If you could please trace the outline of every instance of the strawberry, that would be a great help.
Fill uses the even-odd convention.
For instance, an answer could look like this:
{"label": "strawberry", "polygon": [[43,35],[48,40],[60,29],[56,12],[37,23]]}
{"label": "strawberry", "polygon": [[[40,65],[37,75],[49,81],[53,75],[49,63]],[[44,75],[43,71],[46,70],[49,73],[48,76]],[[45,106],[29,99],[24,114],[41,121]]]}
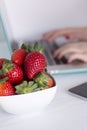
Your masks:
{"label": "strawberry", "polygon": [[4,62],[4,61],[8,60],[5,58],[0,58],[0,69],[1,69]]}
{"label": "strawberry", "polygon": [[22,70],[19,66],[15,64],[10,61],[7,61],[6,63],[5,61],[2,67],[2,71],[6,77],[8,77],[9,82],[13,84],[18,84],[22,82],[23,78],[23,74]]}
{"label": "strawberry", "polygon": [[16,94],[15,93],[14,88],[8,80],[7,82],[5,77],[4,79],[0,80],[0,96],[8,96]]}
{"label": "strawberry", "polygon": [[20,66],[22,66],[24,62],[24,60],[27,54],[27,51],[23,49],[20,48],[20,49],[15,50],[12,55],[11,58],[12,62]]}
{"label": "strawberry", "polygon": [[51,75],[45,72],[41,72],[43,73],[39,73],[34,79],[35,82],[39,84],[39,88],[40,87],[44,89],[46,88],[50,88],[54,86],[55,84],[55,82]]}
{"label": "strawberry", "polygon": [[31,80],[39,73],[44,71],[46,67],[46,59],[44,55],[42,54],[43,50],[43,46],[41,45],[40,47],[37,42],[36,42],[33,47],[29,45],[28,48],[28,52],[29,52],[25,58],[24,65],[24,70],[26,74],[26,76],[27,76],[29,80]]}
{"label": "strawberry", "polygon": [[32,79],[39,73],[44,71],[46,66],[46,60],[43,54],[42,54],[38,52],[32,52],[28,54],[25,59],[24,64],[24,69],[26,74],[29,80],[30,79],[31,80]]}

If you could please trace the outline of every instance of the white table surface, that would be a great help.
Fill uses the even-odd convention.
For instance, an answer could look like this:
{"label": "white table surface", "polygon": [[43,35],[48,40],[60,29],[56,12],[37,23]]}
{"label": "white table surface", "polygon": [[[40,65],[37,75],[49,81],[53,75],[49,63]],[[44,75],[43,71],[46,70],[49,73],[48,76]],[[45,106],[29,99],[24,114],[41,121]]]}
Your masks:
{"label": "white table surface", "polygon": [[55,77],[57,84],[58,87],[57,92],[54,99],[51,103],[42,113],[38,113],[33,115],[29,115],[15,116],[8,114],[4,112],[0,109],[0,130],[87,130],[87,101],[73,96],[69,94],[67,90],[72,87],[74,87],[74,86],[87,81],[87,73],[80,73],[78,74],[69,74],[59,75],[55,76]]}

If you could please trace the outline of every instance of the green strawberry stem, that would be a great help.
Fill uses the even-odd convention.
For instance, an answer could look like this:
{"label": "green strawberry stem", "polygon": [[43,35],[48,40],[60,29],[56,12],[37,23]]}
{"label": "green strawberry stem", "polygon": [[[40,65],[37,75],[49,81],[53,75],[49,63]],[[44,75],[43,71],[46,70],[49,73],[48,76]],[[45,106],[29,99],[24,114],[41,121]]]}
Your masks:
{"label": "green strawberry stem", "polygon": [[44,51],[44,46],[40,43],[38,43],[37,40],[34,44],[34,46],[24,44],[24,42],[21,47],[21,48],[27,50],[29,53],[37,51],[35,52],[38,52],[43,53]]}
{"label": "green strawberry stem", "polygon": [[0,76],[3,75],[2,69],[0,69]]}
{"label": "green strawberry stem", "polygon": [[28,81],[30,82],[24,81],[19,85],[15,86],[16,92],[18,94],[24,94],[34,92],[34,90],[38,88],[38,84],[33,81]]}
{"label": "green strawberry stem", "polygon": [[0,79],[0,84],[1,84],[8,80],[8,77],[4,77],[6,78]]}
{"label": "green strawberry stem", "polygon": [[5,74],[10,70],[14,68],[14,65],[11,60],[7,60],[9,61],[5,61],[3,64],[2,69],[3,74]]}
{"label": "green strawberry stem", "polygon": [[24,42],[21,46],[21,49],[27,50],[28,52],[28,47],[27,44],[26,46]]}
{"label": "green strawberry stem", "polygon": [[43,88],[49,87],[48,81],[50,77],[44,72],[40,73],[34,78],[34,80],[37,84],[38,82],[38,85],[41,87],[45,87]]}

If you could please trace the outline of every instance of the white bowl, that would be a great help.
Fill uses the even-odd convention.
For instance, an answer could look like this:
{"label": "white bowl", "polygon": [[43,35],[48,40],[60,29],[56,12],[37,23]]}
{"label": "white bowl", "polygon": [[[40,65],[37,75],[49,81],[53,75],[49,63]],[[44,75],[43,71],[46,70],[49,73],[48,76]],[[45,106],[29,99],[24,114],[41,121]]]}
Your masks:
{"label": "white bowl", "polygon": [[3,109],[7,112],[13,114],[21,114],[30,113],[34,112],[32,113],[39,111],[41,111],[51,102],[55,95],[57,86],[54,86],[54,87],[39,91],[30,93],[29,94],[25,94],[10,96],[0,96],[0,104]]}

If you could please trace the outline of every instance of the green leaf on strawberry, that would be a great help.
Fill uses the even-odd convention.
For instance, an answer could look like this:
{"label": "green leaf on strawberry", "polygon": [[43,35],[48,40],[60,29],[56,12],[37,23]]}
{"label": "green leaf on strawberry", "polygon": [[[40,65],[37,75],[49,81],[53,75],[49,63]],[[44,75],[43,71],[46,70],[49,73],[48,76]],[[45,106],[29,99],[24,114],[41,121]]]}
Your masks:
{"label": "green leaf on strawberry", "polygon": [[24,81],[20,84],[15,86],[16,92],[18,94],[23,94],[30,93],[36,91],[37,87],[38,89],[38,84],[33,81],[28,81],[30,82]]}
{"label": "green leaf on strawberry", "polygon": [[43,53],[44,51],[44,46],[40,43],[39,43],[36,41],[33,46],[24,44],[24,42],[21,46],[21,49],[27,50],[28,52],[29,53],[37,51],[38,52]]}
{"label": "green leaf on strawberry", "polygon": [[55,83],[53,78],[47,73],[45,72],[41,72],[43,73],[39,73],[33,80],[37,83],[38,83],[39,86],[44,88],[48,88],[53,87]]}

